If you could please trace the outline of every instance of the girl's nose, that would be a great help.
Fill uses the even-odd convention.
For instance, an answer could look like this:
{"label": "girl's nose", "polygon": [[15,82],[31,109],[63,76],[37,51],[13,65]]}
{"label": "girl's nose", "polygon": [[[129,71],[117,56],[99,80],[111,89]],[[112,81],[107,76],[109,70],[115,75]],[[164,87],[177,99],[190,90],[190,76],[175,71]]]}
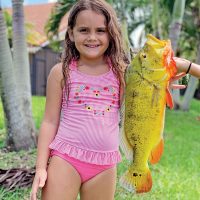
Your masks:
{"label": "girl's nose", "polygon": [[96,40],[96,34],[95,33],[91,33],[91,35],[90,33],[88,39],[91,40]]}

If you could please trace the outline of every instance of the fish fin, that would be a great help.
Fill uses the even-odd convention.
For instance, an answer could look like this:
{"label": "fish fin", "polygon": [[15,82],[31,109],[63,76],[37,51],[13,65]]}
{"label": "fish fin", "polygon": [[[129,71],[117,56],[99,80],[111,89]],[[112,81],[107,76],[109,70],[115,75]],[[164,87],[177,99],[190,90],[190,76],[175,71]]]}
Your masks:
{"label": "fish fin", "polygon": [[130,168],[125,172],[125,173],[120,179],[120,185],[130,192],[141,193],[145,193],[150,191],[152,187],[152,180],[151,173],[148,167],[145,171],[146,172],[138,172]]}
{"label": "fish fin", "polygon": [[[171,42],[169,41],[168,41],[165,48],[163,55],[163,63],[166,68],[167,71],[169,76],[169,80],[173,77],[177,74],[177,68],[175,60],[173,59],[174,53],[171,46]],[[166,98],[167,106],[171,107],[169,108],[172,109],[173,107],[173,101],[172,96],[170,92],[169,85],[169,81],[168,82],[166,94]]]}
{"label": "fish fin", "polygon": [[157,164],[155,163],[159,162],[160,159],[162,155],[164,148],[164,141],[162,138],[160,141],[154,149],[152,149],[149,159],[150,163],[153,164]]}
{"label": "fish fin", "polygon": [[130,145],[127,139],[123,130],[122,129],[123,133],[120,133],[120,148],[121,150],[124,154],[127,160],[128,159],[129,161],[133,161],[133,149]]}
{"label": "fish fin", "polygon": [[166,68],[168,72],[170,78],[175,76],[177,73],[177,68],[175,60],[173,59],[174,53],[171,46],[171,42],[168,40],[165,46],[163,54],[163,64]]}
{"label": "fish fin", "polygon": [[174,107],[173,102],[172,96],[170,92],[169,87],[167,87],[166,98],[167,106],[171,108],[169,109],[173,109],[173,105]]}
{"label": "fish fin", "polygon": [[133,159],[133,149],[129,143],[126,136],[124,129],[125,112],[125,100],[123,100],[123,101],[120,108],[120,122],[119,126],[120,132],[119,130],[120,134],[119,132],[120,148],[121,150],[124,154],[127,160],[128,159],[130,161],[134,160]]}

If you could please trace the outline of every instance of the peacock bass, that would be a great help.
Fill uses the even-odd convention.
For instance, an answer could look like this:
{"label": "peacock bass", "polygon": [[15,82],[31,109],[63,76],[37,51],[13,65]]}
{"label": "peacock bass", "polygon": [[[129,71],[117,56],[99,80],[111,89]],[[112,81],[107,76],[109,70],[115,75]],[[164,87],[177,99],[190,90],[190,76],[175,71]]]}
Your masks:
{"label": "peacock bass", "polygon": [[121,107],[121,117],[124,118],[121,125],[121,148],[127,158],[132,161],[126,173],[120,178],[120,184],[130,191],[134,191],[137,193],[141,193],[150,191],[152,187],[152,180],[151,173],[148,166],[148,161],[152,164],[156,163],[160,160],[163,150],[163,133],[166,103],[171,109],[173,106],[173,102],[169,90],[169,82],[170,78],[174,77],[177,72],[175,61],[173,59],[173,53],[170,41],[168,40],[160,40],[151,35],[147,35],[147,40],[144,46],[134,58],[126,72],[126,87],[124,104]]}

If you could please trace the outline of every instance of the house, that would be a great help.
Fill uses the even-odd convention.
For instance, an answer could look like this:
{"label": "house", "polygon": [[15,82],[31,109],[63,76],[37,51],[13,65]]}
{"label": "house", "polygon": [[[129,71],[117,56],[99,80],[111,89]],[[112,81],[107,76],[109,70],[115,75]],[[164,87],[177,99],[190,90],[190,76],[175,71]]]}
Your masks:
{"label": "house", "polygon": [[[35,38],[27,39],[30,65],[31,81],[32,95],[45,95],[46,87],[46,83],[48,75],[51,69],[55,64],[59,62],[60,54],[53,51],[49,46],[49,42],[46,35],[44,28],[47,21],[56,3],[48,3],[46,4],[24,5],[24,11],[25,23],[31,24],[33,28],[33,33],[31,37]],[[67,28],[67,13],[62,20],[59,29],[59,39],[64,40],[65,33]],[[11,14],[13,10],[8,8],[7,11]]]}

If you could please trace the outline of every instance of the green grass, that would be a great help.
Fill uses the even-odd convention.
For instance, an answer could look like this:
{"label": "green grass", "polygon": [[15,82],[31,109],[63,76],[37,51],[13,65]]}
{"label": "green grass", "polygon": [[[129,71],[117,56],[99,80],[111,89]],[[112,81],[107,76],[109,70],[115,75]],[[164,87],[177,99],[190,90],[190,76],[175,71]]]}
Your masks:
{"label": "green grass", "polygon": [[[33,115],[35,122],[37,128],[39,128],[41,120],[42,120],[44,109],[45,102],[45,98],[41,96],[33,96],[32,99],[32,105]],[[3,109],[1,101],[0,102],[0,130],[4,130],[5,125],[4,124],[4,118]]]}
{"label": "green grass", "polygon": [[[171,199],[184,200],[195,200],[200,199],[200,177],[200,161],[199,157],[200,153],[200,122],[197,117],[200,116],[200,101],[193,100],[190,112],[175,111],[167,110],[166,117],[165,131],[164,132],[165,144],[164,153],[159,163],[153,166],[151,166],[151,170],[153,179],[153,187],[150,193],[139,195],[132,195],[126,192],[120,187],[117,188],[116,196],[116,200],[120,200],[123,199],[127,200],[131,199],[148,200],[160,199],[165,200]],[[118,175],[121,176],[126,168],[126,162],[122,162],[119,166],[118,171]]]}
{"label": "green grass", "polygon": [[36,126],[37,129],[39,129],[41,121],[43,117],[44,110],[45,104],[46,99],[44,97],[38,96],[33,96],[32,99],[32,104],[33,116]]}
{"label": "green grass", "polygon": [[[181,200],[196,200],[200,199],[200,161],[199,157],[200,153],[200,122],[198,117],[200,117],[200,101],[194,100],[193,99],[190,111],[188,112],[175,111],[167,110],[166,117],[165,130],[164,132],[165,146],[163,155],[159,163],[153,166],[150,166],[153,179],[153,186],[150,193],[137,195],[129,193],[125,190],[117,183],[117,187],[115,196],[115,200],[130,200],[134,199],[141,200]],[[34,165],[36,154],[36,150],[34,149],[27,152],[21,151],[17,153],[15,152],[7,153],[0,150],[0,168],[19,167],[31,167]],[[0,187],[0,199],[5,200],[24,200],[28,199],[30,189],[18,190],[9,192]],[[45,101],[45,97],[33,97],[33,114],[37,128],[39,128],[43,114]],[[5,132],[3,121],[3,111],[0,103],[0,148],[4,146]],[[118,178],[126,171],[128,162],[123,157],[123,162],[118,165]]]}

